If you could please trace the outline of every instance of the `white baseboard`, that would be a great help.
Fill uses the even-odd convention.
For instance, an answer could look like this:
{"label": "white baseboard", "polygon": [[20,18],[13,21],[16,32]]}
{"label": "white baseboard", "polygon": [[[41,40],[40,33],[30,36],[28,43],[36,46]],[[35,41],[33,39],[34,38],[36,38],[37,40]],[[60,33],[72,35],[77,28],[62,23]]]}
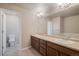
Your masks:
{"label": "white baseboard", "polygon": [[25,50],[31,48],[31,46],[28,47],[20,49],[21,50]]}

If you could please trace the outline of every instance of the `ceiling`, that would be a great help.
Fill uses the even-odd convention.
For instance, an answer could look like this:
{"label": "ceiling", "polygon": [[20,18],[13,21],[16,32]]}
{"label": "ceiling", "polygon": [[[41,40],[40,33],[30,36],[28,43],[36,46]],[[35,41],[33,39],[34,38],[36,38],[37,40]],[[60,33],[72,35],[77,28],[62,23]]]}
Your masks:
{"label": "ceiling", "polygon": [[37,7],[41,5],[45,7],[53,7],[57,4],[55,3],[15,3],[16,5],[26,8]]}
{"label": "ceiling", "polygon": [[[49,11],[51,11],[54,10],[56,6],[56,3],[15,3],[15,5],[17,5],[24,8],[29,10],[35,10],[39,12],[40,11],[45,13],[49,13]],[[38,11],[39,10],[39,11]]]}
{"label": "ceiling", "polygon": [[67,17],[75,15],[79,15],[79,4],[72,4],[71,6],[67,8],[61,9],[59,10],[58,8],[58,11],[50,13],[50,14],[46,16],[50,17],[54,17],[59,16]]}
{"label": "ceiling", "polygon": [[[68,16],[72,15],[79,14],[79,4],[74,4],[76,5],[69,8],[62,9],[60,8],[61,9],[56,9],[58,5],[56,4],[58,3],[15,3],[15,5],[17,5],[21,7],[26,9],[35,11],[45,13],[47,17],[48,16],[55,17],[56,16],[60,16],[58,15],[63,16]],[[72,5],[74,5],[73,3]],[[56,12],[55,13],[55,11],[56,11]]]}

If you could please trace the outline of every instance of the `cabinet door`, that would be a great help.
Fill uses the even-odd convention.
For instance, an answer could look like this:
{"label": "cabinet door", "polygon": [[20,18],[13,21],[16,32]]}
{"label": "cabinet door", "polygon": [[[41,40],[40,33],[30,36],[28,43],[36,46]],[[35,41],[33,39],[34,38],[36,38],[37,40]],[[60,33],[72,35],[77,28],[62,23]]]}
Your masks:
{"label": "cabinet door", "polygon": [[32,47],[36,49],[38,52],[39,50],[39,39],[35,37],[32,36],[31,39],[31,43]]}
{"label": "cabinet door", "polygon": [[40,53],[45,56],[46,56],[46,49],[45,49],[41,47],[40,48]]}
{"label": "cabinet door", "polygon": [[52,48],[47,46],[47,56],[58,56],[58,51]]}
{"label": "cabinet door", "polygon": [[32,39],[34,39],[32,35],[31,38],[31,46],[34,47],[34,40]]}
{"label": "cabinet door", "polygon": [[60,54],[58,55],[63,56],[68,56],[70,55],[60,52]]}
{"label": "cabinet door", "polygon": [[34,44],[35,46],[35,48],[38,52],[40,47],[39,46],[39,42],[35,42]]}

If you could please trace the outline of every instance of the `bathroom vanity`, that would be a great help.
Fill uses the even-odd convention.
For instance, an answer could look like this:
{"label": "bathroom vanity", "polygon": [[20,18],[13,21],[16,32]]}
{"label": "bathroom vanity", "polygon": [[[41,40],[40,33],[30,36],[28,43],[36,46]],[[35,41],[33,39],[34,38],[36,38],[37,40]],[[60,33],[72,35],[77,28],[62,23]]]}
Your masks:
{"label": "bathroom vanity", "polygon": [[39,34],[35,35],[32,35],[31,38],[31,44],[34,49],[35,49],[41,54],[45,56],[78,56],[79,54],[79,42],[77,42],[70,40],[61,39],[58,37],[59,38],[55,37],[42,35],[37,35]]}

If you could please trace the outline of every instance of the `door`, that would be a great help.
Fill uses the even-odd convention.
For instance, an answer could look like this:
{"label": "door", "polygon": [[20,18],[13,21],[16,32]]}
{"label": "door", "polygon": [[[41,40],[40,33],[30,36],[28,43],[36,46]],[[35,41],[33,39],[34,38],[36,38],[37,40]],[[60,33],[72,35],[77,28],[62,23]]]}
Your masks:
{"label": "door", "polygon": [[[5,12],[3,10],[0,10],[0,55],[6,55],[6,53],[8,51],[10,52],[16,48],[18,49],[18,46],[19,46],[19,39],[21,38],[19,36],[20,36],[20,26],[19,26],[19,18],[18,15],[16,15],[14,13],[12,14],[11,13],[6,13],[6,11]],[[11,49],[8,49],[8,47],[10,48],[10,46],[7,46],[7,44],[8,42],[7,41],[9,40],[7,38],[9,38],[9,35],[14,35],[14,37],[15,38],[14,41],[16,41],[14,42],[15,43],[14,45],[16,45],[14,47],[16,47],[14,49],[12,48]],[[17,43],[17,44],[16,43]],[[10,50],[11,50],[11,51]]]}

